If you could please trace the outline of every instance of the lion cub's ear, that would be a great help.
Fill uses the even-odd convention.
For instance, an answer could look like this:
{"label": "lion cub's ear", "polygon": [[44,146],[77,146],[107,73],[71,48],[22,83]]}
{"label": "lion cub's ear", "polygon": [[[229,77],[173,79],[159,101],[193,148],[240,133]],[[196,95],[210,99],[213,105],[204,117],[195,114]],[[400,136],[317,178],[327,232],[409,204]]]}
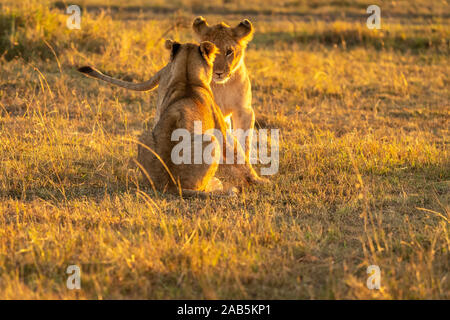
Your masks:
{"label": "lion cub's ear", "polygon": [[245,19],[239,23],[234,29],[233,27],[233,32],[236,39],[237,41],[242,40],[248,42],[252,39],[253,34],[254,30],[252,25],[250,21],[247,19]]}
{"label": "lion cub's ear", "polygon": [[213,62],[216,54],[218,51],[217,47],[211,42],[207,41],[204,41],[200,43],[200,51],[202,55],[205,59],[206,60],[210,62]]}
{"label": "lion cub's ear", "polygon": [[169,50],[171,50],[171,60],[172,60],[180,48],[181,46],[181,44],[175,41],[168,39],[167,39],[165,43],[165,48]]}
{"label": "lion cub's ear", "polygon": [[203,36],[209,29],[208,23],[206,21],[202,16],[198,16],[194,21],[192,26],[195,33],[196,33],[200,36]]}

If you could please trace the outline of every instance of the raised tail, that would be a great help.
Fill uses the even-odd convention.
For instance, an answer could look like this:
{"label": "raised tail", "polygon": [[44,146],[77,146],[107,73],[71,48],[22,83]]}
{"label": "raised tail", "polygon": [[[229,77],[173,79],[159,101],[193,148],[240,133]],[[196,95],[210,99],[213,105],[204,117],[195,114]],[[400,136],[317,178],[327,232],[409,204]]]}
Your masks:
{"label": "raised tail", "polygon": [[118,86],[124,88],[137,91],[147,91],[152,90],[158,86],[162,72],[165,68],[165,67],[158,71],[150,80],[140,83],[134,83],[121,80],[105,75],[99,71],[89,66],[85,66],[78,69],[78,71],[90,77],[96,78],[104,81]]}

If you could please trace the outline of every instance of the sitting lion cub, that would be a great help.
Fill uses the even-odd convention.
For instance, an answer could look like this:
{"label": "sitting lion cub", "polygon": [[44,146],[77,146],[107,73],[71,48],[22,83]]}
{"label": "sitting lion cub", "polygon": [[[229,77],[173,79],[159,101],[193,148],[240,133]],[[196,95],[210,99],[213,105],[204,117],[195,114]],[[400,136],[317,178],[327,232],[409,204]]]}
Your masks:
{"label": "sitting lion cub", "polygon": [[[185,196],[200,195],[206,195],[210,192],[222,193],[221,183],[214,177],[221,159],[222,170],[233,182],[244,183],[264,183],[269,181],[258,176],[251,166],[241,147],[235,138],[226,133],[226,124],[220,108],[215,104],[210,86],[213,64],[218,49],[211,42],[205,41],[199,45],[190,43],[182,44],[167,39],[165,46],[171,51],[170,62],[157,73],[159,84],[158,107],[160,111],[159,119],[153,129],[146,132],[139,138],[141,143],[138,147],[138,161],[141,171],[148,179],[154,188],[161,191],[177,192]],[[206,136],[208,132],[212,132],[206,142],[204,137],[199,141],[203,148],[210,147],[212,161],[204,161],[196,162],[193,155],[189,162],[177,163],[173,162],[173,150],[178,142],[172,140],[173,133],[180,128],[191,134],[192,146],[199,135]],[[98,77],[98,72],[89,67],[79,68],[81,72]],[[199,133],[197,123],[201,124]]]}

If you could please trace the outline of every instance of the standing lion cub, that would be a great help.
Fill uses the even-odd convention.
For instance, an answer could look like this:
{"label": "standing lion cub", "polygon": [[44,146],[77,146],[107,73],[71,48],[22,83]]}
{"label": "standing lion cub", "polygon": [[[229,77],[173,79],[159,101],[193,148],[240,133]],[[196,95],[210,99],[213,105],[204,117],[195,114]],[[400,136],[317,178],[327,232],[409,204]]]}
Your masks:
{"label": "standing lion cub", "polygon": [[233,130],[245,151],[248,158],[251,154],[252,142],[255,119],[255,115],[252,106],[252,100],[251,85],[247,69],[244,61],[247,44],[252,40],[254,30],[250,21],[245,19],[236,26],[232,27],[222,22],[218,24],[210,26],[204,18],[200,16],[193,21],[193,29],[200,41],[209,41],[213,43],[218,47],[219,51],[214,63],[213,76],[211,86],[215,101],[220,107],[224,115],[231,115]]}
{"label": "standing lion cub", "polygon": [[[186,196],[195,195],[205,195],[209,192],[222,193],[221,185],[214,176],[220,163],[221,169],[229,179],[238,184],[255,183],[264,183],[269,181],[259,177],[253,169],[239,144],[233,136],[227,135],[226,126],[223,115],[219,107],[215,104],[210,86],[213,70],[213,63],[218,50],[212,42],[204,41],[199,45],[191,43],[181,44],[167,39],[165,47],[171,51],[169,63],[159,71],[155,77],[159,81],[158,100],[159,119],[153,129],[146,132],[140,137],[140,143],[138,147],[138,162],[141,170],[155,189],[162,191],[176,192]],[[199,163],[193,160],[193,154],[190,161],[179,163],[173,162],[173,150],[177,143],[172,140],[173,133],[179,129],[189,132],[193,145],[197,135],[205,135],[209,132],[215,132],[209,136],[208,143],[201,139],[202,148],[209,147],[213,161],[203,161]],[[83,67],[78,70],[90,76],[105,80],[103,75],[90,67]],[[195,122],[201,123],[201,132],[196,131]],[[153,80],[149,80],[146,85],[156,87]]]}

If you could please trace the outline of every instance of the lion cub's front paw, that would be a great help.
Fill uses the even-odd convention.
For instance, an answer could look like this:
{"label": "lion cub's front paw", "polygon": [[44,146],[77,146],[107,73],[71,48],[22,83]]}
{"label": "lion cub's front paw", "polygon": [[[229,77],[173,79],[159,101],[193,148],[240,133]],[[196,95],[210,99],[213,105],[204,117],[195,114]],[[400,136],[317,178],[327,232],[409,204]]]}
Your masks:
{"label": "lion cub's front paw", "polygon": [[228,196],[233,197],[237,197],[239,192],[239,191],[236,187],[232,187],[228,189],[227,192]]}
{"label": "lion cub's front paw", "polygon": [[254,177],[251,181],[251,183],[262,185],[271,185],[272,183],[269,179],[260,177]]}
{"label": "lion cub's front paw", "polygon": [[206,190],[207,192],[222,191],[223,189],[223,185],[221,181],[218,178],[214,177],[208,182],[207,188],[206,186]]}

